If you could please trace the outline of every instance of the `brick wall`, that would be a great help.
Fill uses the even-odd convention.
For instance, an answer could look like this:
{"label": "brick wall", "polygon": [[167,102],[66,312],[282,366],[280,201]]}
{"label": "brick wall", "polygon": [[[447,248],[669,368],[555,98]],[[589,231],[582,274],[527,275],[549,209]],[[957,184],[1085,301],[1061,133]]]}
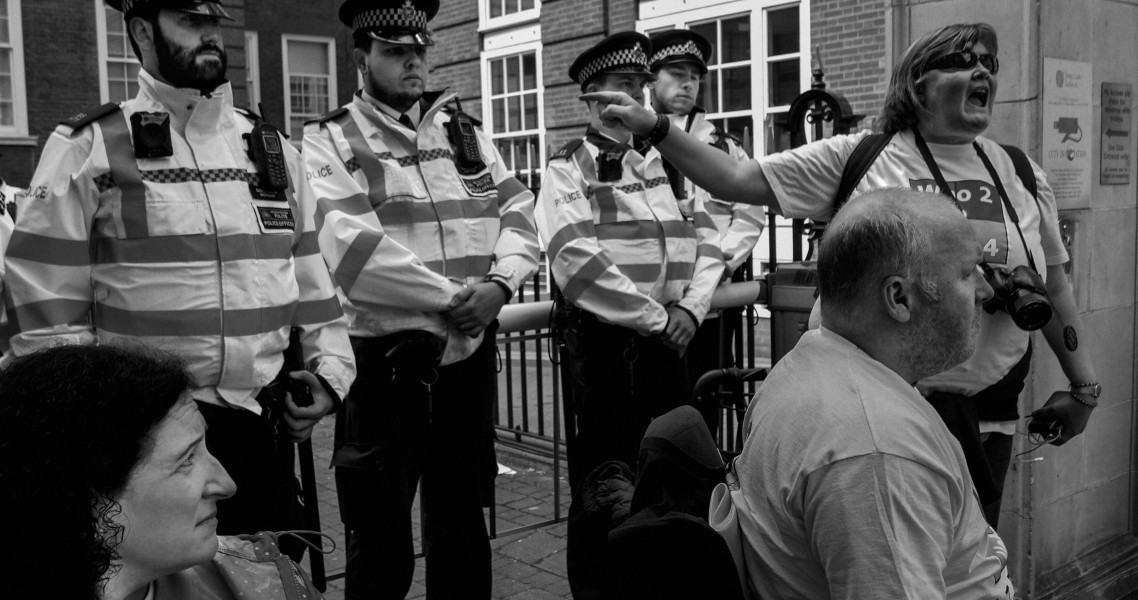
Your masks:
{"label": "brick wall", "polygon": [[869,127],[875,122],[885,96],[890,74],[886,69],[887,58],[886,37],[886,13],[889,8],[889,0],[811,0],[811,40],[814,47],[819,47],[828,89],[841,94],[848,100],[854,113],[867,115],[859,124],[860,128]]}

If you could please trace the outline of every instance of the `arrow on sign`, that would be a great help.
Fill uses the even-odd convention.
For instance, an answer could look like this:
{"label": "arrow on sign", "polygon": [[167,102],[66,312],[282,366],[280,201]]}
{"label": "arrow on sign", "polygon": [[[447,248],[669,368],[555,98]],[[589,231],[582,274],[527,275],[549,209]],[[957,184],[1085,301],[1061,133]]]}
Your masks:
{"label": "arrow on sign", "polygon": [[1122,131],[1109,129],[1104,133],[1108,137],[1129,137],[1129,131]]}

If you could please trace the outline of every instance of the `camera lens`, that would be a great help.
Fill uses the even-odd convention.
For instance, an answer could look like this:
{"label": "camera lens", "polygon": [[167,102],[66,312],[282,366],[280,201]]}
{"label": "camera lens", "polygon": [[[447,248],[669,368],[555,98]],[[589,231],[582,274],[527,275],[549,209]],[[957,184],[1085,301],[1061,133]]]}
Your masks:
{"label": "camera lens", "polygon": [[1051,304],[1045,297],[1033,292],[1023,292],[1009,303],[1009,312],[1017,326],[1024,330],[1033,331],[1044,327],[1050,320],[1053,310]]}

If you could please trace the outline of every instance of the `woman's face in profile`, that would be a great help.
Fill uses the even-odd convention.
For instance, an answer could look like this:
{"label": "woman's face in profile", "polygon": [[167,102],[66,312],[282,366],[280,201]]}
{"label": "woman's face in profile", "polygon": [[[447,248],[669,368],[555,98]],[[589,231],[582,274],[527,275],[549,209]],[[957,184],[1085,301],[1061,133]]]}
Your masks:
{"label": "woman's face in profile", "polygon": [[115,520],[126,528],[122,542],[116,549],[124,564],[160,576],[210,560],[216,552],[216,502],[235,493],[235,485],[219,462],[208,452],[205,442],[205,423],[194,401],[186,397],[175,404],[166,416],[149,434],[154,446],[135,467],[123,491],[117,499],[122,513]]}

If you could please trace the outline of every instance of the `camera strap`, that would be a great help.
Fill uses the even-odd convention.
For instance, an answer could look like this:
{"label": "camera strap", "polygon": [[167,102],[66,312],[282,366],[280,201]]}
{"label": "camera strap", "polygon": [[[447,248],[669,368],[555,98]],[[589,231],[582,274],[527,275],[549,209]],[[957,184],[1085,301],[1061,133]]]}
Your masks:
{"label": "camera strap", "polygon": [[[1018,214],[1012,205],[1000,178],[990,161],[978,143],[974,141],[973,146],[989,174],[1017,232],[1023,245],[1028,259],[1029,265],[1034,271],[1038,272],[1031,250],[1020,227]],[[965,212],[953,192],[950,188],[928,146],[916,127],[912,129],[918,149],[930,171],[940,191],[951,199],[961,211]]]}

